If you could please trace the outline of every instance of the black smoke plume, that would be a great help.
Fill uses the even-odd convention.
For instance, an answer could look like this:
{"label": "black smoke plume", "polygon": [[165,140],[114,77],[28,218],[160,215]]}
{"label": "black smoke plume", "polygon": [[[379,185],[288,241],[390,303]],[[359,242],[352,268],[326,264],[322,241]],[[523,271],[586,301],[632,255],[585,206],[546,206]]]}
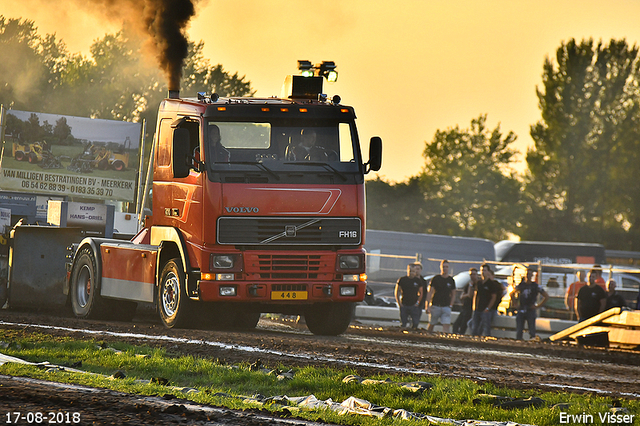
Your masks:
{"label": "black smoke plume", "polygon": [[147,38],[148,43],[157,59],[159,65],[166,75],[169,90],[179,90],[184,61],[188,54],[188,42],[185,32],[190,20],[195,14],[195,5],[198,0],[92,0],[92,4],[104,8],[106,13],[109,17],[123,20],[127,25],[136,30]]}

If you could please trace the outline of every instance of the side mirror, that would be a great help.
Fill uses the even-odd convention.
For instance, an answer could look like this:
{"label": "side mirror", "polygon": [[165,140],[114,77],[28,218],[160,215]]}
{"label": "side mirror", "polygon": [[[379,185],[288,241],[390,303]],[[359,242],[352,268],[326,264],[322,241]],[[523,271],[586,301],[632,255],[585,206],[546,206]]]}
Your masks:
{"label": "side mirror", "polygon": [[183,178],[189,176],[190,166],[189,157],[190,137],[189,130],[182,128],[176,128],[173,130],[172,153],[172,169],[174,178]]}
{"label": "side mirror", "polygon": [[365,173],[372,171],[376,171],[380,170],[382,161],[382,141],[380,137],[376,136],[371,138],[370,142],[369,155],[369,161],[365,165],[369,167],[366,169]]}

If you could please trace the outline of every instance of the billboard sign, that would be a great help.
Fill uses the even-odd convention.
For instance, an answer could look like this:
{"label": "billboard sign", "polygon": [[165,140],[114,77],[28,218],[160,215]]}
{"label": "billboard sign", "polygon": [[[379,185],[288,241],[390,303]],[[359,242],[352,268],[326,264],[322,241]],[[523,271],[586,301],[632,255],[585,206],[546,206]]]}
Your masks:
{"label": "billboard sign", "polygon": [[65,195],[92,199],[134,202],[141,129],[141,124],[108,120],[9,110],[1,124],[5,127],[4,149],[0,164],[0,190],[26,192],[60,196]]}

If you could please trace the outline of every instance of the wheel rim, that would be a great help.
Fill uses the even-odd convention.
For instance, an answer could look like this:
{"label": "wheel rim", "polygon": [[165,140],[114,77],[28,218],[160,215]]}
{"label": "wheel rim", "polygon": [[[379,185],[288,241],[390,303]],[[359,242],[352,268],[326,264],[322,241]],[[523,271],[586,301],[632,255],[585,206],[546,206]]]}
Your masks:
{"label": "wheel rim", "polygon": [[177,276],[172,272],[170,272],[165,279],[164,284],[162,290],[162,304],[163,310],[167,317],[172,317],[176,312],[178,303],[179,287],[179,281]]}
{"label": "wheel rim", "polygon": [[80,307],[86,307],[88,303],[90,296],[92,288],[91,281],[91,272],[88,266],[84,265],[81,269],[78,275],[77,280],[76,295],[76,299]]}

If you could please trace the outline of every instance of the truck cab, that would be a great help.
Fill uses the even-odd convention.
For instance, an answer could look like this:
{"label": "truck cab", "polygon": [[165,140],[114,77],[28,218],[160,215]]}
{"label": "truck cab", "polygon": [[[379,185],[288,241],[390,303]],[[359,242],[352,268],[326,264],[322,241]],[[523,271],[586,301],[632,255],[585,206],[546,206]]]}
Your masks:
{"label": "truck cab", "polygon": [[[100,297],[106,300],[151,301],[156,304],[161,319],[168,328],[207,323],[248,328],[255,326],[261,313],[272,312],[304,316],[308,328],[315,334],[340,334],[349,326],[354,303],[364,300],[366,286],[364,241],[365,229],[364,175],[371,170],[379,170],[381,161],[381,140],[375,136],[370,140],[370,160],[363,163],[353,108],[341,104],[338,96],[330,100],[313,89],[323,77],[293,76],[290,81],[292,93],[284,98],[222,98],[215,95],[199,94],[197,98],[181,98],[174,92],[160,104],[153,154],[152,216],[147,217],[144,229],[128,244],[86,240],[78,248],[91,247],[97,264],[95,275],[101,282]],[[129,271],[117,266],[130,257],[148,263]],[[87,287],[73,282],[80,274],[71,272],[71,294],[83,294]]]}

